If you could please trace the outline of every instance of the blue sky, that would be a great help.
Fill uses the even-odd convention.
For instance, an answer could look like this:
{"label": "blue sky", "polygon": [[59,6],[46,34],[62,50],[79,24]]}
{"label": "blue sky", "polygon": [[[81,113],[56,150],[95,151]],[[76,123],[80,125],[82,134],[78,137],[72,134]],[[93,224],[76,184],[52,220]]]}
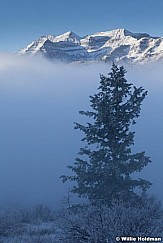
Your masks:
{"label": "blue sky", "polygon": [[133,32],[147,32],[152,35],[159,36],[163,36],[163,30],[162,26],[163,20],[163,13],[162,15],[163,4],[163,0],[111,0],[81,0],[83,1],[75,0],[8,0],[0,0],[0,33],[1,39],[0,51],[12,51],[17,50],[25,46],[38,37],[42,35],[52,34],[56,35],[71,30],[75,32],[79,35],[84,35],[93,33],[99,31],[103,31],[118,28],[125,28]]}

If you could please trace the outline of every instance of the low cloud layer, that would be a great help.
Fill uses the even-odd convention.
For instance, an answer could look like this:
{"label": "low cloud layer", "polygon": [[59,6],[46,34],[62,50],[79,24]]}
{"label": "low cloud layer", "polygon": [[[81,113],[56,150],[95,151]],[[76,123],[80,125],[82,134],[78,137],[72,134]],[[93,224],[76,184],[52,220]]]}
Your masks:
{"label": "low cloud layer", "polygon": [[[59,205],[66,194],[69,186],[63,185],[59,177],[63,174],[68,173],[66,166],[73,162],[81,145],[80,139],[82,135],[79,131],[74,131],[73,126],[74,121],[82,122],[83,118],[78,115],[79,110],[89,109],[89,95],[94,94],[99,84],[99,73],[107,74],[110,70],[109,65],[72,65],[54,64],[39,58],[36,59],[17,57],[13,55],[0,53],[0,112],[1,116],[0,123],[0,182],[1,186],[0,191],[1,198],[0,205],[10,205],[14,204],[27,205],[39,203],[43,203],[51,205]],[[143,86],[149,92],[143,104],[140,118],[135,126],[136,136],[134,150],[139,152],[145,150],[147,155],[151,157],[153,163],[145,169],[142,175],[154,184],[150,192],[154,193],[163,200],[163,194],[159,186],[163,183],[162,171],[163,167],[162,164],[163,152],[162,148],[163,136],[163,111],[162,107],[163,101],[163,73],[158,65],[152,66],[148,66],[127,68],[128,73],[125,75],[129,81],[139,86]]]}

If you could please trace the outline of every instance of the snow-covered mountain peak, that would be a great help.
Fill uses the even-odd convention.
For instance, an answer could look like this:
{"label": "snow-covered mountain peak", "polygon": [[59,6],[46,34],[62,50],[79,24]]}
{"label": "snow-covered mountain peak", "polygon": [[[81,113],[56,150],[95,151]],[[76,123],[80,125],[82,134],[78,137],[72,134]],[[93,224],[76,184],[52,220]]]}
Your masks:
{"label": "snow-covered mountain peak", "polygon": [[34,41],[26,47],[22,49],[17,53],[21,55],[26,54],[33,54],[37,53],[47,40],[50,36],[49,37],[47,36],[41,36],[41,37]]}
{"label": "snow-covered mountain peak", "polygon": [[107,36],[111,38],[118,39],[123,38],[129,36],[134,38],[139,39],[143,37],[150,37],[150,35],[145,33],[133,33],[127,30],[128,29],[123,29],[124,28],[120,29],[116,29],[108,31],[100,32],[98,32],[90,36]]}
{"label": "snow-covered mountain peak", "polygon": [[69,31],[67,32],[55,37],[54,42],[67,41],[69,41],[76,42],[76,43],[80,41],[81,37],[78,36],[78,35],[71,31]]}
{"label": "snow-covered mountain peak", "polygon": [[22,55],[24,54],[33,55],[40,54],[45,57],[52,60],[57,60],[70,63],[71,62],[85,62],[92,61],[118,62],[125,63],[123,62],[136,63],[142,63],[150,61],[161,60],[163,59],[163,37],[153,37],[148,34],[144,33],[133,33],[125,29],[114,29],[114,30],[99,32],[86,36],[82,38],[73,32],[69,31],[60,35],[56,36],[52,35],[43,36],[34,41],[29,45],[25,48],[19,51],[18,54]]}

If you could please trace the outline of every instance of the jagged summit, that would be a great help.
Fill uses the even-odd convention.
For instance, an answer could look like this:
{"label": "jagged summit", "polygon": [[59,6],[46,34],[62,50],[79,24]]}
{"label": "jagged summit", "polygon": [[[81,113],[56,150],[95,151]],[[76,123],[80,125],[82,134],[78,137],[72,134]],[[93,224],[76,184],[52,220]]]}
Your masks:
{"label": "jagged summit", "polygon": [[70,63],[71,62],[87,62],[91,61],[120,62],[142,63],[150,61],[161,60],[163,57],[163,37],[153,37],[148,34],[144,33],[133,33],[127,30],[122,28],[123,29],[116,29],[107,31],[99,32],[83,37],[78,36],[78,35],[71,31],[69,31],[57,36],[51,35],[43,36],[34,41],[25,48],[19,51],[18,54],[22,55],[26,54],[31,55],[36,55],[40,54],[47,58],[51,60],[57,60]]}
{"label": "jagged summit", "polygon": [[119,37],[132,34],[133,33],[125,29],[114,29],[112,30],[100,32],[98,32],[92,35],[93,36],[111,36],[109,37],[115,36],[113,37],[118,36],[119,36]]}
{"label": "jagged summit", "polygon": [[133,33],[127,30],[128,29],[123,29],[123,28],[121,29],[116,29],[108,31],[100,32],[98,32],[92,35],[93,36],[108,36],[114,38],[122,38],[126,36],[126,37],[129,36],[134,38],[139,39],[143,37],[152,37],[149,34],[145,33]]}
{"label": "jagged summit", "polygon": [[54,42],[65,41],[79,42],[81,38],[81,37],[78,36],[78,35],[71,31],[69,31],[65,33],[55,37]]}

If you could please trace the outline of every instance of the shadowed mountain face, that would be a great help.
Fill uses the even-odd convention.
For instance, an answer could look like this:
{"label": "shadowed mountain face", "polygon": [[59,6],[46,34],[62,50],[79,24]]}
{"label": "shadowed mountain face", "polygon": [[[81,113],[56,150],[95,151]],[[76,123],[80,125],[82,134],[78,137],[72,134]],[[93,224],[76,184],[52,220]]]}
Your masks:
{"label": "shadowed mountain face", "polygon": [[134,63],[144,63],[158,60],[162,60],[163,56],[163,37],[152,37],[148,34],[144,33],[133,33],[125,29],[116,29],[111,31],[100,32],[84,37],[80,37],[71,31],[70,31],[58,36],[49,35],[47,36],[43,36],[34,41],[25,48],[19,51],[18,54],[23,55],[41,55],[45,57],[50,60],[63,62],[67,63],[76,62],[101,62]]}

